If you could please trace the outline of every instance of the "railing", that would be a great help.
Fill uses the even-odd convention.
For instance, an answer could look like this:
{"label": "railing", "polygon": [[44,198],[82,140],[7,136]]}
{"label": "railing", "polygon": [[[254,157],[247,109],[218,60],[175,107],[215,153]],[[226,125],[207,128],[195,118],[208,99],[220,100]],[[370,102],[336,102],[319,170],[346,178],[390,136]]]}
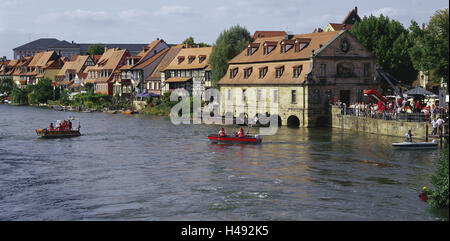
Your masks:
{"label": "railing", "polygon": [[[353,108],[345,107],[341,107],[341,115],[349,115],[353,116],[366,117],[376,119],[393,120],[411,122],[430,122],[431,118],[429,114],[422,113],[398,113],[394,111],[387,111],[381,112],[377,110],[376,111],[368,110],[356,110]],[[446,120],[448,113],[446,112],[438,112],[438,115],[444,120]]]}

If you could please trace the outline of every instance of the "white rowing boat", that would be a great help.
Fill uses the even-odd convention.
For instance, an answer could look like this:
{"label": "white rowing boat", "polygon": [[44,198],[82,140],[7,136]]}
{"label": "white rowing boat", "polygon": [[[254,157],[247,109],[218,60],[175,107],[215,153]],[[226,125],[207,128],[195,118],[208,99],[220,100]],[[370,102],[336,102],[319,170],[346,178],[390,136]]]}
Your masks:
{"label": "white rowing boat", "polygon": [[408,142],[392,143],[393,148],[394,147],[409,148],[434,148],[438,147],[438,142],[435,140],[432,141],[434,142]]}

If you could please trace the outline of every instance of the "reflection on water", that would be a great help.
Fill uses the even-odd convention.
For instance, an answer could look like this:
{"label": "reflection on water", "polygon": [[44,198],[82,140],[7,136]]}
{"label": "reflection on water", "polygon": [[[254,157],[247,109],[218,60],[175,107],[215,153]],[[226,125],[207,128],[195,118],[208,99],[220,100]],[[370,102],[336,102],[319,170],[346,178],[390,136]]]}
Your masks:
{"label": "reflection on water", "polygon": [[[173,126],[167,118],[130,116],[98,113],[68,113],[35,108],[0,105],[0,220],[7,220],[427,220],[448,219],[448,212],[431,210],[417,196],[422,186],[430,186],[429,180],[435,169],[433,160],[438,156],[438,150],[412,151],[393,150],[390,144],[400,138],[371,135],[359,135],[335,129],[294,129],[282,127],[275,136],[265,136],[262,145],[224,145],[210,144],[206,138],[206,134],[217,131],[218,126],[198,125]],[[70,139],[45,140],[37,138],[34,129],[47,126],[50,121],[67,118],[73,114],[80,118],[83,136]]]}

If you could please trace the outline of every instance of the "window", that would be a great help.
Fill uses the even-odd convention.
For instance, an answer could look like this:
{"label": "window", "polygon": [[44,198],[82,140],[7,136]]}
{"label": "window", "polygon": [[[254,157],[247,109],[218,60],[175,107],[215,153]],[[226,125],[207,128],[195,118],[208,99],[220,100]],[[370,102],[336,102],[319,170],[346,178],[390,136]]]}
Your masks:
{"label": "window", "polygon": [[242,91],[242,101],[245,102],[246,100],[246,91],[244,88]]}
{"label": "window", "polygon": [[276,70],[276,78],[280,78],[282,75],[284,71],[284,66],[279,66],[281,67],[277,67]]}
{"label": "window", "polygon": [[296,90],[292,90],[291,93],[291,103],[295,104],[296,102]]}
{"label": "window", "polygon": [[286,53],[288,51],[294,46],[295,42],[296,41],[290,40],[283,40],[280,45],[280,49],[281,53]]}
{"label": "window", "polygon": [[274,103],[278,103],[278,90],[274,90],[273,93],[273,101]]}
{"label": "window", "polygon": [[180,64],[184,61],[185,57],[183,56],[178,56],[178,64]]}
{"label": "window", "polygon": [[205,74],[205,81],[210,81],[211,79],[210,75],[210,71],[206,71]]}
{"label": "window", "polygon": [[194,61],[195,57],[196,56],[188,56],[188,63],[190,64]]}
{"label": "window", "polygon": [[235,69],[230,69],[230,79],[232,79],[236,76],[238,72],[238,68],[233,68]]}
{"label": "window", "polygon": [[250,76],[252,72],[252,67],[244,69],[244,79],[248,79],[249,75]]}
{"label": "window", "polygon": [[277,42],[271,42],[273,41],[269,42],[268,41],[264,43],[264,55],[267,55],[274,50],[277,44]]}
{"label": "window", "polygon": [[308,46],[311,40],[312,39],[306,38],[299,38],[295,40],[295,52],[300,52],[300,51]]}
{"label": "window", "polygon": [[364,77],[369,77],[370,75],[370,63],[364,63]]}
{"label": "window", "polygon": [[262,100],[262,91],[263,90],[259,89],[257,91],[257,102],[261,102]]}
{"label": "window", "polygon": [[320,64],[320,77],[325,77],[326,75],[326,64]]}
{"label": "window", "polygon": [[262,67],[264,68],[259,68],[259,78],[262,79],[264,78],[267,73],[268,69],[268,67]]}
{"label": "window", "polygon": [[206,55],[199,55],[199,63],[201,63],[206,59]]}
{"label": "window", "polygon": [[294,66],[293,69],[293,76],[294,78],[298,78],[300,75],[302,71],[302,65],[298,65],[300,66]]}
{"label": "window", "polygon": [[250,43],[247,47],[247,56],[251,56],[253,54],[257,51],[259,47],[259,43]]}
{"label": "window", "polygon": [[230,89],[228,90],[227,91],[227,100],[231,101],[232,94],[232,90]]}

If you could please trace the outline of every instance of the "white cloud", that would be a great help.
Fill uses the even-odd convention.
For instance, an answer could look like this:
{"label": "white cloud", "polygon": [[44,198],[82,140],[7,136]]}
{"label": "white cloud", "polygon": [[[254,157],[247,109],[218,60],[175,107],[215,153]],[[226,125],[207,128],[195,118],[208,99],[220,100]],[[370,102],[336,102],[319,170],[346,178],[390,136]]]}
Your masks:
{"label": "white cloud", "polygon": [[364,15],[368,16],[372,15],[377,17],[381,14],[384,16],[392,17],[395,16],[400,16],[402,11],[398,9],[389,7],[385,7],[383,8],[377,9],[372,11]]}
{"label": "white cloud", "polygon": [[94,11],[77,9],[75,10],[68,10],[61,12],[49,13],[42,15],[37,18],[38,23],[52,23],[56,21],[74,20],[78,21],[82,20],[83,21],[99,21],[103,22],[106,21],[110,21],[114,19],[112,15],[107,13],[104,11]]}
{"label": "white cloud", "polygon": [[156,16],[166,16],[170,15],[183,14],[192,13],[192,11],[191,7],[178,5],[174,5],[168,6],[169,5],[164,5],[158,10],[153,14]]}

